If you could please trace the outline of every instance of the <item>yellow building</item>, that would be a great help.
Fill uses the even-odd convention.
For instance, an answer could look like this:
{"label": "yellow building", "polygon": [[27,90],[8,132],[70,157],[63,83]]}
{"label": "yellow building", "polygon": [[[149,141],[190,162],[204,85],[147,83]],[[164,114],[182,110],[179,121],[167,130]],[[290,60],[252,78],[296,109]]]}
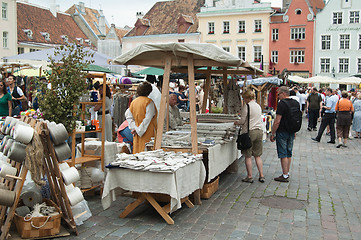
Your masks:
{"label": "yellow building", "polygon": [[201,34],[201,42],[206,43],[212,43],[221,47],[225,50],[257,67],[261,67],[262,57],[263,59],[263,69],[268,72],[270,56],[269,55],[269,33],[270,35],[269,23],[270,15],[273,11],[270,3],[259,3],[253,0],[206,0],[204,6],[197,15],[199,22],[199,26],[198,30]]}

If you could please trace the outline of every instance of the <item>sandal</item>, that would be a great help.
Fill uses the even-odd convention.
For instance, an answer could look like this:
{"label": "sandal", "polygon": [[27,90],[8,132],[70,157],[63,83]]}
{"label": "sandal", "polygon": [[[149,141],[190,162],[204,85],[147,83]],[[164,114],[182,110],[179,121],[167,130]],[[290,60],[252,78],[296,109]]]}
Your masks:
{"label": "sandal", "polygon": [[245,177],[247,178],[242,179],[242,183],[243,182],[253,183],[253,178]]}
{"label": "sandal", "polygon": [[259,179],[259,182],[264,183],[265,182],[265,178],[263,177],[259,177],[258,181]]}

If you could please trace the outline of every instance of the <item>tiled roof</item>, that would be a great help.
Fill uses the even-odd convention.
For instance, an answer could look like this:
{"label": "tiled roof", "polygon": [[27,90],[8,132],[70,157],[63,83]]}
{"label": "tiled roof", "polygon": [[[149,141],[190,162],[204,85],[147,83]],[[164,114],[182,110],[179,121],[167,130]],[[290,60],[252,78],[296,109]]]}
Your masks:
{"label": "tiled roof", "polygon": [[[204,5],[205,0],[174,0],[172,1],[164,1],[155,3],[151,9],[145,14],[144,19],[148,19],[150,23],[150,27],[145,33],[144,35],[170,34],[176,34],[178,29],[177,22],[180,16],[183,15],[190,16],[194,23],[186,33],[193,33],[197,32],[198,26],[198,22],[196,14],[200,12],[200,8]],[[135,27],[125,36],[136,36]]]}
{"label": "tiled roof", "polygon": [[[17,28],[18,42],[31,42],[35,43],[58,44],[64,44],[63,35],[66,35],[70,41],[76,41],[76,38],[80,38],[87,39],[86,35],[84,34],[74,21],[70,15],[63,13],[58,12],[56,17],[47,9],[35,6],[34,5],[22,2],[17,2]],[[23,30],[31,30],[32,34],[32,38],[31,40]],[[49,40],[48,42],[41,33],[49,33]]]}
{"label": "tiled roof", "polygon": [[[101,34],[97,26],[99,26],[99,22],[98,18],[100,15],[100,14],[98,10],[86,7],[85,8],[85,14],[83,13],[81,14],[84,19],[89,25],[97,36]],[[75,4],[69,8],[66,12],[72,15],[76,13],[79,13],[79,9],[78,8]],[[106,24],[106,32],[110,31],[109,30],[109,28]]]}
{"label": "tiled roof", "polygon": [[322,10],[324,8],[325,4],[323,0],[308,0],[309,3],[312,8],[315,15],[318,13],[318,10]]}
{"label": "tiled roof", "polygon": [[116,33],[121,43],[122,41],[122,39],[126,34],[129,30],[128,29],[116,28],[115,29]]}

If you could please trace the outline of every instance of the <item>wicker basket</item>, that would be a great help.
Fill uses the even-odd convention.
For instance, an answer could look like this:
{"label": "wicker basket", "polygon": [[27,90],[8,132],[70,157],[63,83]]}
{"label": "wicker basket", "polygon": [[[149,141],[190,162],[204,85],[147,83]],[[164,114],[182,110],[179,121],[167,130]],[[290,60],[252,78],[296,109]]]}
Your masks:
{"label": "wicker basket", "polygon": [[201,198],[205,199],[209,199],[218,189],[219,185],[219,176],[218,176],[212,180],[208,183],[205,183],[202,189],[201,190]]}
{"label": "wicker basket", "polygon": [[[25,221],[23,217],[15,213],[14,221],[18,232],[22,238],[29,238],[44,237],[56,235],[60,232],[60,228],[62,213],[58,206],[57,207],[53,201],[47,199],[43,199],[44,203],[45,201],[48,206],[54,206],[59,213],[59,214],[49,217],[45,216],[41,217],[34,217],[29,221]],[[34,228],[40,226],[40,228]]]}

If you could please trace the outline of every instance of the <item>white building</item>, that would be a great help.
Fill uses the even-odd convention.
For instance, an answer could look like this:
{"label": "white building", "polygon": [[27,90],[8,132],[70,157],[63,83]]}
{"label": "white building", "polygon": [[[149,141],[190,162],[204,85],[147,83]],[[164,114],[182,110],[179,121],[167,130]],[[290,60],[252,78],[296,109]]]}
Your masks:
{"label": "white building", "polygon": [[361,72],[361,25],[360,20],[361,4],[361,0],[329,0],[329,1],[324,8],[317,16],[316,22],[314,63],[315,75],[322,75],[337,78],[347,77]]}
{"label": "white building", "polygon": [[3,57],[17,55],[17,25],[16,4],[16,0],[2,0],[1,3],[2,10],[0,20],[1,43],[0,50],[0,61],[3,61]]}

